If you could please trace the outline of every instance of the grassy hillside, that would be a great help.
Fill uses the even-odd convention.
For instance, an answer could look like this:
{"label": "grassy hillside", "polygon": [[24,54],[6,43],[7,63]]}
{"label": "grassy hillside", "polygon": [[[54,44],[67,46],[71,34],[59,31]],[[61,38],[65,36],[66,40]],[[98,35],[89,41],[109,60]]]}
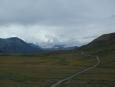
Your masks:
{"label": "grassy hillside", "polygon": [[99,37],[90,43],[82,47],[81,48],[82,52],[83,51],[94,53],[98,53],[96,54],[102,53],[100,52],[106,53],[110,51],[112,52],[115,51],[115,33],[111,33],[109,34],[105,34]]}

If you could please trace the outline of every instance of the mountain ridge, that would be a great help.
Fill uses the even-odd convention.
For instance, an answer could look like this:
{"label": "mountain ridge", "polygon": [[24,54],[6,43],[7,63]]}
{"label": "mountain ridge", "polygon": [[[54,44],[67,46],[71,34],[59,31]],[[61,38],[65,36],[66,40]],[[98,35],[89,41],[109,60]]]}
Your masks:
{"label": "mountain ridge", "polygon": [[102,35],[95,39],[91,42],[90,43],[79,48],[81,50],[93,53],[98,53],[105,52],[114,51],[115,49],[115,32],[113,33],[111,33]]}
{"label": "mountain ridge", "polygon": [[8,38],[4,39],[0,38],[0,52],[3,53],[39,53],[41,51],[43,50],[38,46],[38,48],[36,45],[36,48],[33,44],[33,47],[31,44],[27,43],[21,39],[17,37],[10,37],[12,38]]}

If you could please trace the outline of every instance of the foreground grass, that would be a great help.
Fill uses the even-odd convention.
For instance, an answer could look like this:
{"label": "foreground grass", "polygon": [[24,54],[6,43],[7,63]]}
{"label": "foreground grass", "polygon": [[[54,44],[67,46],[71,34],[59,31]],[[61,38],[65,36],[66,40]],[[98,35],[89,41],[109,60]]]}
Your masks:
{"label": "foreground grass", "polygon": [[[81,55],[81,53],[79,52],[62,52],[58,53],[54,52],[55,53],[51,53],[43,55],[38,55],[32,56],[34,55],[26,56],[17,55],[11,56],[0,55],[0,87],[51,87],[51,85],[62,79],[66,78],[66,77],[70,76],[76,72],[82,71],[83,70],[95,64],[96,63],[96,59],[91,57]],[[99,55],[101,59],[101,64],[97,67],[96,68],[82,74],[58,86],[59,87],[115,87],[115,55],[114,51],[112,52],[107,52],[106,55],[106,57],[104,53],[99,54]]]}
{"label": "foreground grass", "polygon": [[[15,56],[5,56],[1,55],[0,58],[0,87],[49,87],[53,84],[61,79],[65,78],[65,77],[69,76],[74,73],[84,69],[94,64],[95,63],[95,59],[88,57],[87,58],[83,56],[79,53],[73,52],[69,52],[65,53],[55,53],[43,55],[29,56],[13,55]],[[71,87],[70,85],[69,87]]]}
{"label": "foreground grass", "polygon": [[58,87],[115,87],[115,51],[109,51],[107,52],[106,50],[106,52],[98,54],[99,55],[101,60],[101,64],[97,67],[94,69],[80,75],[67,82],[66,82],[60,86]]}

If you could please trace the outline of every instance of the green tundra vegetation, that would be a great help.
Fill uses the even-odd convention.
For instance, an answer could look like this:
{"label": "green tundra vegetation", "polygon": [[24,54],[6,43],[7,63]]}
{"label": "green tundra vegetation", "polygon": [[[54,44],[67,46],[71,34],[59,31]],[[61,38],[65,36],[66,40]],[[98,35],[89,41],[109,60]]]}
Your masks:
{"label": "green tundra vegetation", "polygon": [[71,80],[68,81],[59,86],[60,87],[78,87],[76,86],[81,87],[115,87],[115,51],[113,52],[109,51],[111,52],[107,52],[106,54],[100,54],[101,64],[97,67],[84,73],[79,75],[80,76],[77,76]]}
{"label": "green tundra vegetation", "polygon": [[[81,55],[81,53],[76,51],[71,51],[73,52],[67,51],[69,52],[51,53],[43,55],[39,55],[31,56],[18,55],[6,56],[4,55],[0,56],[0,87],[51,87],[51,85],[62,79],[67,77],[70,76],[75,73],[83,70],[95,64],[96,62],[96,61],[95,57],[93,57]],[[100,54],[101,62],[101,64],[96,68],[79,75],[72,79],[59,85],[58,87],[77,87],[75,86],[84,87],[115,87],[115,52],[112,53],[112,55],[110,51],[107,54],[106,52],[106,57],[104,54]]]}
{"label": "green tundra vegetation", "polygon": [[79,53],[72,51],[74,52],[67,52],[55,53],[51,53],[43,55],[31,55],[27,56],[21,55],[14,55],[10,56],[2,55],[0,57],[0,87],[49,87],[53,84],[60,80],[73,74],[95,64],[95,58],[85,57]]}

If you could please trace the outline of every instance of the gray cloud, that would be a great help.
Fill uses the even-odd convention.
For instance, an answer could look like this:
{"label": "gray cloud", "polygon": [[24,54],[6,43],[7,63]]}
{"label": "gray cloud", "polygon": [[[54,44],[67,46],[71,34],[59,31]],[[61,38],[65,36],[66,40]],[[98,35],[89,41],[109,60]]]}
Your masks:
{"label": "gray cloud", "polygon": [[70,46],[75,45],[80,45],[85,44],[102,34],[106,33],[115,32],[115,10],[114,12],[115,6],[115,0],[0,0],[0,37],[9,37],[16,36],[21,38],[29,42],[33,42],[41,45],[41,46],[57,44],[65,44],[65,43]]}

